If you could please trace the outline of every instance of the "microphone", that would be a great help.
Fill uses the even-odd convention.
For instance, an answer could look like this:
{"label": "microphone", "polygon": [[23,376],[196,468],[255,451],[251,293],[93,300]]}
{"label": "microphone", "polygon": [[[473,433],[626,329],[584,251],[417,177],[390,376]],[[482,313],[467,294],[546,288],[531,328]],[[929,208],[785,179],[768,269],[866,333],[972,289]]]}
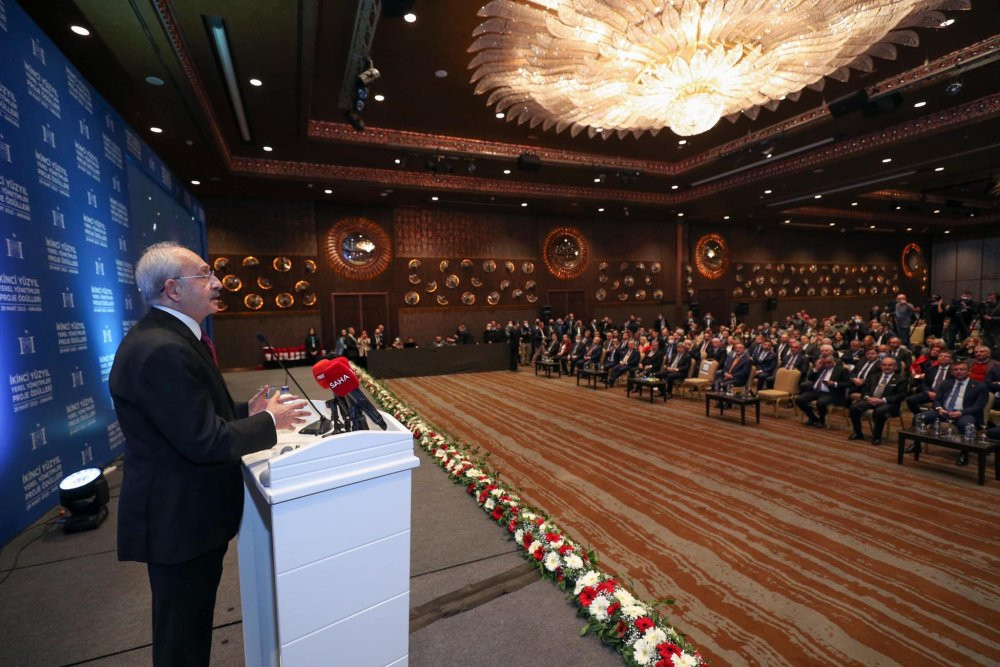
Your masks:
{"label": "microphone", "polygon": [[339,397],[345,397],[351,400],[376,424],[383,430],[388,429],[385,420],[360,389],[358,379],[345,357],[339,357],[332,360],[322,360],[313,367],[313,374],[319,384],[329,388]]}
{"label": "microphone", "polygon": [[[324,415],[320,414],[320,419],[312,423],[307,425],[298,431],[300,434],[311,435],[317,435],[328,432],[333,426],[332,422]],[[295,378],[277,355],[272,355],[279,365],[285,372],[287,377],[290,377],[297,388],[312,407],[312,402],[309,396]],[[257,340],[273,350],[273,346],[269,342],[263,332],[257,331],[256,336]]]}

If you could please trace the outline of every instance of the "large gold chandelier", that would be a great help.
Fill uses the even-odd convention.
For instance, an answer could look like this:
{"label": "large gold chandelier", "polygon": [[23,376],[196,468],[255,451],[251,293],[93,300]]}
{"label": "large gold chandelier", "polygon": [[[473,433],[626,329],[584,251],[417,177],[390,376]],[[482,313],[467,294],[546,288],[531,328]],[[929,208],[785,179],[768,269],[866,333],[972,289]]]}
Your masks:
{"label": "large gold chandelier", "polygon": [[874,58],[895,58],[895,45],[916,46],[917,34],[905,28],[944,26],[946,17],[938,9],[969,9],[971,0],[490,0],[478,13],[487,19],[476,28],[470,52],[477,53],[470,64],[477,93],[491,92],[487,102],[510,119],[576,134],[585,129],[591,136],[651,132],[667,127],[680,136],[695,135],[711,129],[723,115],[735,119],[741,111],[755,118],[761,106],[773,108],[786,97],[795,99],[805,86],[821,89],[826,76],[845,81],[851,68],[871,72]]}

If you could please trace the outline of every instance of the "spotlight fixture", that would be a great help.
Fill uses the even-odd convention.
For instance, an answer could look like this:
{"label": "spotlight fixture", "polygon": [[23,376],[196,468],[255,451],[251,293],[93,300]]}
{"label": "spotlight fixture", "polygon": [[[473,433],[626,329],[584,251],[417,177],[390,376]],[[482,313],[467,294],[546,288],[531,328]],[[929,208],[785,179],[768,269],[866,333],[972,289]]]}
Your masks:
{"label": "spotlight fixture", "polygon": [[262,80],[261,80],[257,78],[250,78],[249,81],[250,85],[256,87],[261,87],[263,84]]}
{"label": "spotlight fixture", "polygon": [[377,102],[382,102],[385,100],[385,96],[381,94],[376,94],[373,99]]}
{"label": "spotlight fixture", "polygon": [[149,128],[150,132],[154,133],[155,134],[159,134],[163,132],[162,128],[154,126]]}
{"label": "spotlight fixture", "polygon": [[95,529],[108,517],[109,486],[100,468],[88,468],[69,475],[59,483],[59,503],[70,513],[63,523],[63,532],[72,533]]}
{"label": "spotlight fixture", "polygon": [[78,35],[83,36],[90,36],[90,30],[82,26],[76,25],[72,25],[70,28],[72,32]]}
{"label": "spotlight fixture", "polygon": [[191,180],[190,183],[191,185],[195,185],[196,186],[201,184],[201,181],[199,180]]}
{"label": "spotlight fixture", "polygon": [[954,79],[946,85],[945,89],[945,93],[950,96],[956,96],[961,93],[964,84],[961,79]]}

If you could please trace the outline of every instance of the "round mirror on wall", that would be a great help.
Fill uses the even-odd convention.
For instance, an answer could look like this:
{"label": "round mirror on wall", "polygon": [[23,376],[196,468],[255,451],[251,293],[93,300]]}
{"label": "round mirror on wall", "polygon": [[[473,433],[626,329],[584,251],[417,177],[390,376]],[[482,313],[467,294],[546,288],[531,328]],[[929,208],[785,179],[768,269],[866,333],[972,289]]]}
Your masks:
{"label": "round mirror on wall", "polygon": [[582,233],[576,227],[560,227],[551,231],[547,236],[543,244],[543,257],[547,268],[551,274],[561,279],[568,279],[575,278],[581,275],[588,265],[590,253],[589,245]]}
{"label": "round mirror on wall", "polygon": [[340,275],[346,278],[358,280],[368,280],[382,273],[388,266],[392,257],[391,242],[387,233],[376,223],[365,218],[358,217],[344,219],[336,223],[327,234],[325,245],[325,256],[331,267]]}
{"label": "round mirror on wall", "polygon": [[[696,244],[695,253],[695,261],[699,274],[708,279],[715,279],[720,277],[725,273],[728,263],[728,250],[724,240],[719,234],[708,234],[701,237]],[[763,276],[759,276],[759,283],[763,283]]]}
{"label": "round mirror on wall", "polygon": [[903,272],[906,277],[911,279],[919,277],[924,268],[924,261],[922,251],[920,247],[914,243],[910,243],[904,249],[901,256],[901,260]]}

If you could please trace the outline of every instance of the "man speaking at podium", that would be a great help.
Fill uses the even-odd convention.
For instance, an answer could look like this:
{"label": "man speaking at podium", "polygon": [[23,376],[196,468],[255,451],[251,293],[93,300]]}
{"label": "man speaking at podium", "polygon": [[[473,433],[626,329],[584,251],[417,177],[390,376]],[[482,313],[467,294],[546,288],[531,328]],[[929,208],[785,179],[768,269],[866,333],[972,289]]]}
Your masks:
{"label": "man speaking at podium", "polygon": [[109,387],[126,443],[123,478],[118,509],[118,558],[147,563],[152,595],[153,655],[155,665],[209,665],[214,605],[227,546],[239,527],[243,506],[241,456],[275,445],[278,431],[306,421],[305,402],[287,394],[266,399],[266,386],[246,403],[234,403],[218,368],[214,346],[200,326],[204,318],[217,312],[221,283],[198,255],[177,243],[160,243],[147,248],[135,267],[136,283],[151,309],[122,340],[110,372]]}

